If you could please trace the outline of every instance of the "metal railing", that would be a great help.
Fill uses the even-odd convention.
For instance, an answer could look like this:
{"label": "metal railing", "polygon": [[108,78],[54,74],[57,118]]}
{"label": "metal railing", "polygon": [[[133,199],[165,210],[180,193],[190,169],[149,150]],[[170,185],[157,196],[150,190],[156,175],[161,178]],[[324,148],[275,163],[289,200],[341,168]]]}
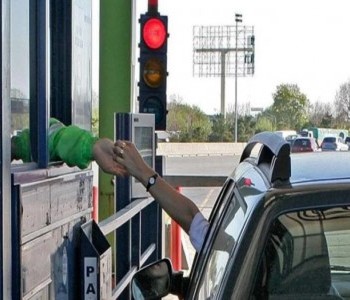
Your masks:
{"label": "metal railing", "polygon": [[[116,278],[117,282],[112,292],[112,299],[131,299],[131,292],[127,288],[137,270],[147,262],[157,250],[161,249],[160,241],[154,241],[147,244],[144,250],[140,251],[141,245],[140,241],[144,237],[140,236],[140,232],[132,234],[132,229],[128,228],[130,233],[128,242],[134,247],[132,250],[140,255],[134,255],[130,262],[129,270],[120,278]],[[143,211],[153,205],[153,206],[159,210],[159,206],[153,198],[136,199],[126,206],[120,209],[114,214],[98,223],[99,226],[104,235],[106,235],[116,231],[123,226],[131,223],[139,229],[143,226],[147,226],[142,219],[141,215]],[[175,187],[218,187],[223,185],[227,177],[225,176],[178,176],[166,175],[162,177],[171,185]],[[115,257],[117,257],[118,253],[115,253]],[[148,226],[147,229],[153,228]]]}

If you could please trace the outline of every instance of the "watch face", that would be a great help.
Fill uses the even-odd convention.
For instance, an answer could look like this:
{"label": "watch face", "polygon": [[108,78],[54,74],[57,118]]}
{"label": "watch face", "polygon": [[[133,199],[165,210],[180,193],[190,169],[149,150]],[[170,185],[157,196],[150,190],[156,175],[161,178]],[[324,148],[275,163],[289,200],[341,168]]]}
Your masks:
{"label": "watch face", "polygon": [[147,193],[148,192],[150,187],[154,185],[156,183],[156,179],[158,175],[156,174],[155,174],[148,179],[148,183],[146,189]]}

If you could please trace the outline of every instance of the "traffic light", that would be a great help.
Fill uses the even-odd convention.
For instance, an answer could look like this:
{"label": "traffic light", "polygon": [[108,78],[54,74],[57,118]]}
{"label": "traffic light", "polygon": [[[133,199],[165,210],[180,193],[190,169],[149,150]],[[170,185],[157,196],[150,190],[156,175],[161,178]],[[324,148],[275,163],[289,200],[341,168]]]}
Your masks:
{"label": "traffic light", "polygon": [[151,113],[155,114],[155,130],[166,130],[167,100],[166,93],[167,65],[167,41],[168,37],[167,24],[168,21],[167,16],[162,16],[158,14],[142,14],[140,17],[140,27],[141,31],[140,36],[140,51],[139,64],[140,68],[139,91],[139,113]]}

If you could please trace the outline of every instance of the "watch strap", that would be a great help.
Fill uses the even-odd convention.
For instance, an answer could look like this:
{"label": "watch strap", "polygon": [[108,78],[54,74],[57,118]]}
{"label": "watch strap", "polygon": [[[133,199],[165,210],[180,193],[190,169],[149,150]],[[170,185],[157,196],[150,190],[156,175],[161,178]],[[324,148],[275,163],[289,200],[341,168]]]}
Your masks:
{"label": "watch strap", "polygon": [[156,183],[156,178],[157,180],[158,175],[156,172],[154,175],[150,176],[147,183],[146,189],[147,193],[151,187]]}

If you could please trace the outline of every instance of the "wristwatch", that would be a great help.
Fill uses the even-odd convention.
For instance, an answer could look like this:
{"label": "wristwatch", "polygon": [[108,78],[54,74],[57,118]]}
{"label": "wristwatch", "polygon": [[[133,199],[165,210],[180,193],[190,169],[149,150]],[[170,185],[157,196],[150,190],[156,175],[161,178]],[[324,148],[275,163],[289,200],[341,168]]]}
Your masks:
{"label": "wristwatch", "polygon": [[149,177],[148,182],[146,188],[147,193],[151,187],[156,183],[156,178],[157,180],[158,175],[156,172],[155,174]]}

